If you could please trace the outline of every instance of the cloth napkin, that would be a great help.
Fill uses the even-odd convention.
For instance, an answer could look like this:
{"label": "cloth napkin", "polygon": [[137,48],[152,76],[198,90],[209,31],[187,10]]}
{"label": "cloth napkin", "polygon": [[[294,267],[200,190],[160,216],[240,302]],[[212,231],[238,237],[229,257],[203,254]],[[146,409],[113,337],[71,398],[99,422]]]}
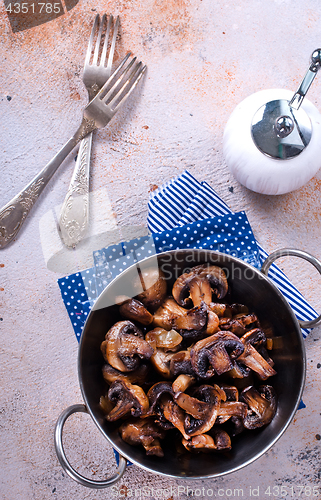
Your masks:
{"label": "cloth napkin", "polygon": [[[163,185],[152,193],[149,200],[147,221],[150,235],[123,242],[95,251],[93,255],[95,266],[57,280],[62,297],[78,341],[88,314],[95,300],[111,280],[131,265],[151,255],[170,250],[189,248],[200,248],[219,251],[239,258],[259,269],[268,255],[256,240],[245,212],[233,213],[228,206],[207,183],[197,181],[187,170]],[[317,313],[276,265],[272,264],[268,275],[283,294],[299,320],[307,321],[318,317]],[[304,339],[311,329],[301,329]]]}

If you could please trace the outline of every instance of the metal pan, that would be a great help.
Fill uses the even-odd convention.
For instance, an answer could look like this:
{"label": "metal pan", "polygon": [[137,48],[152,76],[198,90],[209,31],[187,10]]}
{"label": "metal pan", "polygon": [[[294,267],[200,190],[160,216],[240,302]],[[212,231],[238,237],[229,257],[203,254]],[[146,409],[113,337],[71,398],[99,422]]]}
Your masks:
{"label": "metal pan", "polygon": [[[73,405],[66,409],[58,419],[55,431],[55,445],[58,458],[65,471],[77,482],[90,488],[104,488],[112,485],[121,478],[126,468],[127,460],[147,471],[174,478],[201,479],[218,477],[241,469],[260,457],[281,437],[291,422],[299,405],[304,387],[306,367],[305,351],[301,329],[314,326],[321,321],[321,316],[312,321],[299,322],[283,295],[266,275],[270,266],[275,259],[288,255],[298,256],[309,261],[321,272],[321,263],[312,256],[302,251],[291,249],[283,249],[270,255],[263,265],[260,271],[239,259],[216,252],[201,250],[183,250],[166,252],[157,256],[153,256],[129,268],[110,283],[97,300],[87,319],[80,342],[78,360],[78,369],[79,381],[85,405]],[[125,293],[130,296],[137,296],[138,270],[161,268],[164,273],[170,288],[178,276],[193,266],[203,263],[209,263],[223,267],[227,275],[232,301],[248,305],[249,309],[257,314],[261,323],[273,329],[274,335],[281,339],[281,347],[272,351],[272,355],[277,373],[271,382],[278,394],[278,408],[275,417],[267,427],[241,434],[234,441],[230,452],[222,454],[193,454],[187,451],[179,453],[172,443],[164,442],[164,458],[146,456],[144,448],[130,446],[121,439],[117,429],[118,425],[107,422],[99,405],[100,396],[106,393],[106,388],[101,371],[104,361],[99,347],[108,329],[119,319],[118,308],[115,304],[116,297]],[[79,474],[68,461],[63,448],[62,433],[65,420],[74,412],[88,412],[102,433],[120,455],[118,470],[114,476],[102,481],[94,481]]]}

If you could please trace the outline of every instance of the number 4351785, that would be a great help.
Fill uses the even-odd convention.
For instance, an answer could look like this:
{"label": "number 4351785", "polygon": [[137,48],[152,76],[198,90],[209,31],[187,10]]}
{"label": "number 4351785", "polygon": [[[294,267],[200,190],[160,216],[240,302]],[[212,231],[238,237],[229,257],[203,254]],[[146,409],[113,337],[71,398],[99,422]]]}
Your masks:
{"label": "number 4351785", "polygon": [[42,3],[40,2],[34,3],[30,3],[24,2],[26,3],[9,3],[6,9],[7,12],[15,14],[25,14],[29,13],[33,14],[42,13],[50,14],[54,13],[56,14],[63,13],[62,7],[61,3],[50,3],[46,2]]}

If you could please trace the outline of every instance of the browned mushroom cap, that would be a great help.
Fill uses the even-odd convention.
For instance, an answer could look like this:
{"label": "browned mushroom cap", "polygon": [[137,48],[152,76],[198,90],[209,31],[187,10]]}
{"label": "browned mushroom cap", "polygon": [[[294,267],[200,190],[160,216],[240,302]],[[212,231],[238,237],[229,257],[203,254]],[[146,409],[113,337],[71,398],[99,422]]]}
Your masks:
{"label": "browned mushroom cap", "polygon": [[111,384],[113,382],[117,380],[125,380],[133,384],[137,384],[141,385],[145,383],[148,375],[150,371],[150,366],[146,364],[141,364],[135,371],[129,372],[124,373],[114,368],[107,363],[102,367],[102,372],[103,376],[107,383]]}
{"label": "browned mushroom cap", "polygon": [[257,343],[263,335],[265,339],[264,331],[263,333],[260,329],[254,329],[246,334],[240,339],[244,346],[244,350],[242,354],[237,358],[237,361],[240,362],[248,367],[258,374],[258,375],[262,380],[266,380],[267,378],[276,374],[276,372],[273,368],[253,346],[252,344]]}
{"label": "browned mushroom cap", "polygon": [[144,340],[142,332],[131,322],[127,320],[118,322],[107,332],[105,341],[101,345],[101,350],[106,361],[114,368],[122,372],[129,372],[137,369],[141,359],[149,359],[153,353],[152,347]]}
{"label": "browned mushroom cap", "polygon": [[161,304],[165,298],[167,291],[167,286],[165,278],[163,272],[158,267],[154,267],[149,269],[140,270],[140,279],[144,292],[140,293],[136,298],[143,303],[146,308],[154,312]]}
{"label": "browned mushroom cap", "polygon": [[227,376],[232,378],[235,379],[242,379],[248,377],[251,371],[249,367],[246,366],[241,363],[239,363],[235,360],[232,361],[233,366],[231,370],[227,372]]}
{"label": "browned mushroom cap", "polygon": [[224,384],[220,384],[220,388],[224,391],[226,398],[225,400],[228,401],[238,401],[239,399],[239,392],[237,388],[237,387],[222,383]]}
{"label": "browned mushroom cap", "polygon": [[149,400],[149,405],[150,405],[148,413],[150,415],[158,415],[158,407],[164,395],[169,396],[174,396],[174,392],[172,388],[172,384],[168,382],[158,382],[152,386],[148,391],[147,396]]}
{"label": "browned mushroom cap", "polygon": [[275,415],[277,407],[277,399],[276,394],[272,386],[264,385],[257,390],[252,385],[243,390],[240,395],[240,400],[244,401],[248,405],[249,409],[247,415],[243,420],[244,427],[248,429],[253,429],[261,427],[270,423]]}
{"label": "browned mushroom cap", "polygon": [[159,327],[158,327],[148,332],[145,336],[145,339],[152,347],[155,351],[158,348],[164,349],[166,351],[171,350],[175,350],[183,340],[182,336],[174,329],[170,330],[169,331]]}
{"label": "browned mushroom cap", "polygon": [[232,359],[236,358],[243,352],[244,348],[243,344],[237,336],[230,332],[223,332],[221,331],[211,336],[197,342],[191,350],[191,360],[192,368],[199,377],[204,378],[210,378],[216,373],[220,375],[232,369],[233,367]]}
{"label": "browned mushroom cap", "polygon": [[129,299],[120,306],[119,311],[122,316],[127,319],[139,322],[143,325],[148,325],[152,323],[153,319],[152,315],[145,307],[141,302],[135,299]]}
{"label": "browned mushroom cap", "polygon": [[211,429],[211,435],[214,439],[214,442],[217,450],[229,450],[232,448],[231,441],[229,434],[224,430],[219,427],[215,426]]}
{"label": "browned mushroom cap", "polygon": [[187,350],[179,351],[171,356],[170,363],[170,374],[171,378],[175,377],[178,375],[183,374],[188,375],[195,376],[195,373],[192,367],[191,360],[191,352],[188,348]]}
{"label": "browned mushroom cap", "polygon": [[108,399],[115,404],[115,406],[106,417],[108,421],[115,421],[124,416],[130,413],[133,416],[137,417],[146,413],[149,407],[149,401],[145,393],[141,387],[137,385],[133,385],[123,379],[112,383],[108,391]]}
{"label": "browned mushroom cap", "polygon": [[200,305],[202,301],[209,305],[212,301],[213,292],[219,300],[226,295],[228,289],[228,285],[225,273],[220,267],[203,264],[192,268],[190,272],[182,274],[175,282],[173,286],[172,293],[175,300],[182,306],[188,304],[190,298],[194,306]]}
{"label": "browned mushroom cap", "polygon": [[186,311],[185,315],[174,319],[173,323],[173,327],[178,330],[183,337],[187,341],[194,341],[198,340],[204,336],[204,332],[206,329],[208,321],[208,313],[206,304],[202,301],[201,305],[193,307],[192,309]]}
{"label": "browned mushroom cap", "polygon": [[228,431],[229,436],[233,437],[243,432],[245,428],[243,423],[243,419],[240,417],[235,416],[231,416],[228,420],[224,425],[224,430]]}
{"label": "browned mushroom cap", "polygon": [[172,329],[173,325],[175,319],[181,316],[186,316],[187,310],[177,304],[177,303],[172,297],[168,297],[156,311],[153,317],[153,326],[157,326],[168,330]]}
{"label": "browned mushroom cap", "polygon": [[207,385],[202,385],[194,391],[192,397],[182,393],[178,394],[175,398],[177,403],[186,413],[184,425],[186,434],[191,437],[196,435],[203,434],[210,430],[213,426],[216,420],[221,401],[220,392],[214,387]]}
{"label": "browned mushroom cap", "polygon": [[166,430],[174,428],[173,424],[165,418],[164,413],[163,407],[165,403],[169,400],[173,398],[174,392],[173,394],[172,386],[170,382],[158,382],[151,387],[147,394],[148,399],[149,397],[150,407],[148,413],[148,415],[152,416],[157,424],[159,426],[163,429]]}
{"label": "browned mushroom cap", "polygon": [[184,438],[182,438],[182,443],[185,448],[189,451],[194,452],[203,452],[212,451],[217,449],[217,446],[216,446],[213,438],[207,434],[203,434],[195,436],[188,440]]}
{"label": "browned mushroom cap", "polygon": [[237,319],[233,318],[231,318],[223,317],[219,319],[219,327],[221,330],[225,330],[230,331],[236,335],[240,336],[244,334],[246,331],[246,329],[242,322]]}
{"label": "browned mushroom cap", "polygon": [[165,435],[165,431],[161,429],[154,423],[152,419],[132,419],[122,424],[119,428],[122,439],[130,445],[142,445],[146,451],[146,455],[155,455],[163,458],[164,454],[160,444],[159,439],[164,439]]}

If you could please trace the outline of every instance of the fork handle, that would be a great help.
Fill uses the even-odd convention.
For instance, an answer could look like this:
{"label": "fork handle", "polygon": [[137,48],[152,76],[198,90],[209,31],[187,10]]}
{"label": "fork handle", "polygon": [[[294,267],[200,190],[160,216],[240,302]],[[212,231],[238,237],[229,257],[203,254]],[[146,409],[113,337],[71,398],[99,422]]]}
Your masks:
{"label": "fork handle", "polygon": [[59,219],[59,227],[61,239],[67,247],[75,247],[82,238],[88,226],[89,206],[89,183],[90,161],[92,142],[92,132],[81,141],[75,167],[66,197],[62,206]]}
{"label": "fork handle", "polygon": [[7,245],[14,239],[21,228],[30,211],[41,193],[44,189],[62,162],[77,144],[80,138],[75,134],[60,150],[52,159],[38,174],[31,182],[0,210],[0,250]]}

